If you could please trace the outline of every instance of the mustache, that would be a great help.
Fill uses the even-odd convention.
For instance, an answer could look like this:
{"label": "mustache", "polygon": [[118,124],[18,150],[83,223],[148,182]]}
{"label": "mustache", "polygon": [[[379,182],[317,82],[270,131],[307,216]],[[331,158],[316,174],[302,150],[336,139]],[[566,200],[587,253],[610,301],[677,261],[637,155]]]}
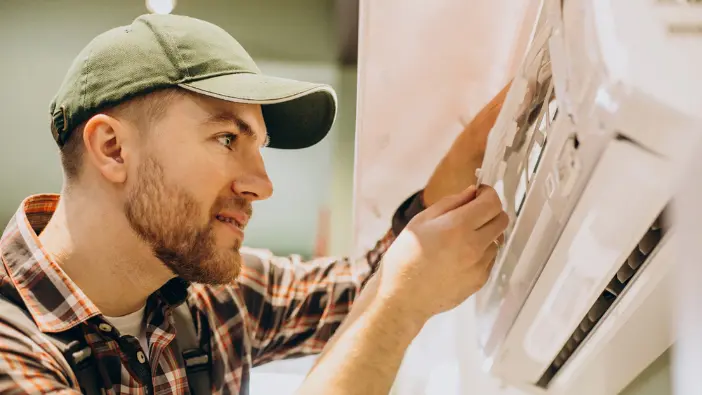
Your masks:
{"label": "mustache", "polygon": [[253,213],[252,203],[248,200],[237,196],[235,197],[219,197],[215,202],[212,209],[212,214],[214,215],[219,212],[223,210],[240,211],[244,212],[250,219]]}

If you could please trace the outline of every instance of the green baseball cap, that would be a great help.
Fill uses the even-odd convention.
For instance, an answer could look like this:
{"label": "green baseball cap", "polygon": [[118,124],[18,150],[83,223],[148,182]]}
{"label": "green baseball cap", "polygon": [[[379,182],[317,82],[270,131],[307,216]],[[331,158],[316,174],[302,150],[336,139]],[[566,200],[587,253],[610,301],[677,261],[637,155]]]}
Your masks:
{"label": "green baseball cap", "polygon": [[136,96],[170,87],[178,87],[211,97],[234,102],[260,104],[270,139],[270,147],[286,149],[304,148],[315,144],[325,137],[334,122],[336,111],[336,96],[334,90],[327,85],[273,77],[262,74],[248,53],[229,33],[214,24],[186,16],[149,14],[138,17],[131,25],[115,28],[96,37],[78,55],[71,66],[50,106],[51,127],[54,138],[60,146],[64,143],[73,129],[100,111]]}

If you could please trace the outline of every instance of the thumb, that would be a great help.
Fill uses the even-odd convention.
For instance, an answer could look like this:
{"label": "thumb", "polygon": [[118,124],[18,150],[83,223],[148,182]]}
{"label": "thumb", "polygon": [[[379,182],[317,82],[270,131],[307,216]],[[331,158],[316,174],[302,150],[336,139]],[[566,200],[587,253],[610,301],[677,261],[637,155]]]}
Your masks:
{"label": "thumb", "polygon": [[464,205],[469,202],[475,199],[476,195],[476,187],[472,185],[460,192],[455,194],[446,196],[441,199],[426,209],[422,214],[428,218],[435,218]]}

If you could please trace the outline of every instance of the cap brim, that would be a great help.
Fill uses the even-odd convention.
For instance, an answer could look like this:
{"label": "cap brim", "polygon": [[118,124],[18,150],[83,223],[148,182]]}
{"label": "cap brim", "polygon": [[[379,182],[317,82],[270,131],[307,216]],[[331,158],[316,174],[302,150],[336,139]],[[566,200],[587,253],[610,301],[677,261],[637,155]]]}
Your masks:
{"label": "cap brim", "polygon": [[223,75],[180,84],[181,87],[204,95],[233,102],[243,103],[260,104],[270,139],[269,146],[273,148],[288,149],[306,148],[315,144],[324,138],[330,130],[335,118],[337,105],[336,94],[330,86],[256,74],[241,73]]}

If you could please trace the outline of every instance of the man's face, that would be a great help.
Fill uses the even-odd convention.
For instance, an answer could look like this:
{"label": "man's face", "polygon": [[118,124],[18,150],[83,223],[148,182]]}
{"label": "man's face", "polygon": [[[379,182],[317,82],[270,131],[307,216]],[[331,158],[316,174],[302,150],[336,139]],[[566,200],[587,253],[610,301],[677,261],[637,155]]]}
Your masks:
{"label": "man's face", "polygon": [[177,275],[189,281],[210,284],[224,284],[232,281],[240,274],[241,258],[239,251],[244,235],[243,231],[252,213],[251,203],[256,200],[267,199],[272,193],[272,185],[266,173],[260,151],[266,140],[266,132],[260,105],[230,103],[225,101],[188,95],[173,100],[164,117],[153,125],[145,134],[143,148],[139,150],[128,176],[126,201],[124,207],[126,217],[136,233],[152,247],[154,254]]}

